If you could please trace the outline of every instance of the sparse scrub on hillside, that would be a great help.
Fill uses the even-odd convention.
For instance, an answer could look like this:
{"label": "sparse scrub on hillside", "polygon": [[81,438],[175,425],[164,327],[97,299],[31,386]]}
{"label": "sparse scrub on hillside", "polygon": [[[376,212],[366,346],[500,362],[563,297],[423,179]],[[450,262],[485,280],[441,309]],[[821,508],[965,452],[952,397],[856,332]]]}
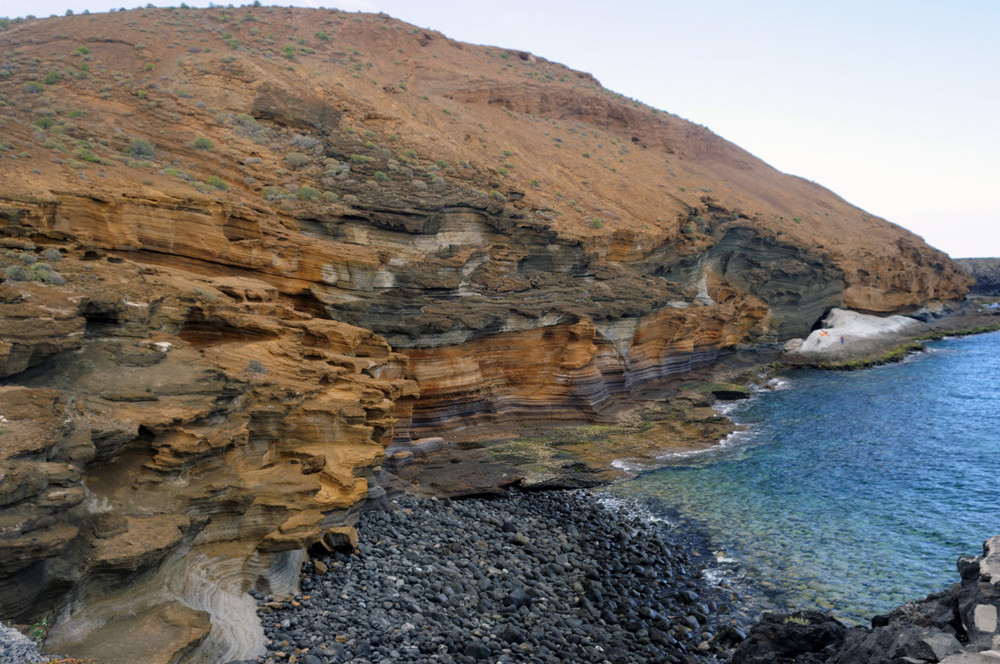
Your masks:
{"label": "sparse scrub on hillside", "polygon": [[233,120],[237,133],[245,137],[253,139],[256,141],[265,139],[267,132],[266,128],[258,123],[254,117],[245,113],[237,115]]}
{"label": "sparse scrub on hillside", "polygon": [[193,145],[196,149],[204,150],[208,151],[214,149],[214,142],[207,138],[203,136],[199,136],[194,140]]}
{"label": "sparse scrub on hillside", "polygon": [[321,192],[317,189],[311,186],[306,185],[299,188],[296,193],[296,197],[298,200],[309,201],[315,200],[321,197]]}
{"label": "sparse scrub on hillside", "polygon": [[205,179],[205,184],[216,189],[224,191],[229,189],[229,185],[223,179],[216,175],[211,175]]}
{"label": "sparse scrub on hillside", "polygon": [[300,152],[290,152],[285,157],[285,161],[293,168],[298,169],[307,165],[311,162],[311,158],[307,155]]}
{"label": "sparse scrub on hillside", "polygon": [[162,170],[161,174],[171,177],[175,177],[184,181],[190,182],[194,181],[194,177],[184,171],[174,167],[169,167]]}
{"label": "sparse scrub on hillside", "polygon": [[314,137],[300,134],[295,134],[289,141],[290,145],[301,150],[314,150],[321,146],[321,142]]}
{"label": "sparse scrub on hillside", "polygon": [[286,188],[270,185],[262,188],[262,196],[267,200],[271,201],[289,198],[293,196]]}
{"label": "sparse scrub on hillside", "polygon": [[31,269],[29,274],[30,280],[57,285],[61,285],[65,283],[65,278],[58,274],[46,263],[36,263]]}
{"label": "sparse scrub on hillside", "polygon": [[133,138],[123,152],[127,155],[139,159],[152,160],[155,155],[155,147],[148,139],[142,138]]}
{"label": "sparse scrub on hillside", "polygon": [[14,281],[26,281],[30,280],[30,275],[28,270],[22,265],[11,265],[6,268],[4,273],[7,280]]}

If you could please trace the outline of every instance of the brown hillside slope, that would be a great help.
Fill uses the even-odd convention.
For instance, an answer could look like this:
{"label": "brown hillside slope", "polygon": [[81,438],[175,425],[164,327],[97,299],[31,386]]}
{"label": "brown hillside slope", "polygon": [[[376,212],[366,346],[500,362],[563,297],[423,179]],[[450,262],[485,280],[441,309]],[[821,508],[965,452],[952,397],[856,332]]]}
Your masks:
{"label": "brown hillside slope", "polygon": [[462,44],[382,15],[261,7],[232,9],[154,9],[10,22],[0,34],[0,330],[1,474],[0,604],[19,619],[33,620],[75,601],[51,632],[53,648],[114,662],[252,658],[261,647],[246,589],[287,590],[303,548],[351,521],[369,489],[366,478],[390,446],[444,431],[471,437],[479,424],[604,420],[646,386],[712,361],[723,349],[802,334],[832,306],[892,314],[963,297],[971,282],[948,258],[906,231],[857,209],[816,184],[782,174],[699,126],[605,91],[592,77],[525,53]]}

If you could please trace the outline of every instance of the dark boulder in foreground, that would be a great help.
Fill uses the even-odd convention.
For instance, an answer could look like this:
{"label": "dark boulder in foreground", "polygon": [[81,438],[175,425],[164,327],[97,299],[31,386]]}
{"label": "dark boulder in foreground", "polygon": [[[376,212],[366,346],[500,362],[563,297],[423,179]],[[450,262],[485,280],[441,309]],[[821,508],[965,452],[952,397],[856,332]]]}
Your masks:
{"label": "dark boulder in foreground", "polygon": [[750,635],[734,653],[731,664],[997,664],[1000,660],[1000,625],[997,618],[1000,605],[1000,535],[985,542],[983,556],[960,558],[957,565],[962,580],[951,589],[899,607],[889,614],[873,618],[871,628],[848,628],[828,614],[810,611],[787,614],[768,614],[751,629]]}

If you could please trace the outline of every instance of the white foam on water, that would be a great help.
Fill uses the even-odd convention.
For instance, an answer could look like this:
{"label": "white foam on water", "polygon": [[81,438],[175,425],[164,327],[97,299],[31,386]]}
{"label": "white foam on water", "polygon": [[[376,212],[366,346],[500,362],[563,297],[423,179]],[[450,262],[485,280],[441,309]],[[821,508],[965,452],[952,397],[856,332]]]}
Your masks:
{"label": "white foam on water", "polygon": [[634,500],[604,493],[593,494],[596,502],[610,512],[622,512],[630,516],[635,516],[648,523],[661,524],[671,527],[677,527],[676,523],[665,517],[655,514]]}
{"label": "white foam on water", "polygon": [[623,459],[615,459],[610,464],[612,467],[629,473],[638,473],[653,469],[649,465],[643,464],[631,459],[625,458]]}

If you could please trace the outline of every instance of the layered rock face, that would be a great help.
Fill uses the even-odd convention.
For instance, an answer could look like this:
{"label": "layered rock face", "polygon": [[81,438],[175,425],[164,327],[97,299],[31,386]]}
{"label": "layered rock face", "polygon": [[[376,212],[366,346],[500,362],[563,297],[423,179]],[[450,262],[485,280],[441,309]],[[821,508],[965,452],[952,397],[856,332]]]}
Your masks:
{"label": "layered rock face", "polygon": [[972,294],[992,296],[1000,295],[1000,258],[962,258],[954,261],[965,270],[976,280],[971,289]]}
{"label": "layered rock face", "polygon": [[254,656],[262,647],[249,589],[292,592],[302,549],[319,541],[329,529],[351,523],[367,493],[366,476],[392,438],[397,412],[405,411],[416,394],[414,383],[402,378],[405,360],[369,331],[302,313],[279,301],[273,286],[247,278],[192,279],[168,270],[139,266],[92,252],[91,260],[74,261],[72,252],[56,265],[66,285],[8,281],[0,286],[0,305],[6,326],[5,384],[1,387],[0,510],[0,602],[9,616],[40,616],[58,607],[62,612],[47,642],[50,649],[107,661],[173,661],[184,653],[194,662]]}
{"label": "layered rock face", "polygon": [[145,661],[191,661],[253,654],[257,637],[235,631],[253,622],[241,593],[256,585],[287,591],[302,550],[334,526],[349,525],[387,445],[445,433],[451,440],[497,435],[502,427],[607,420],[659,385],[740,346],[804,335],[833,306],[895,314],[963,297],[971,281],[948,258],[903,229],[863,213],[816,184],[782,174],[701,127],[603,90],[593,77],[527,54],[461,44],[383,16],[265,7],[148,10],[6,22],[0,35],[0,124],[0,269],[0,416],[2,473],[0,604],[26,621],[58,610],[51,645],[115,663],[140,644],[120,637],[155,630]]}

